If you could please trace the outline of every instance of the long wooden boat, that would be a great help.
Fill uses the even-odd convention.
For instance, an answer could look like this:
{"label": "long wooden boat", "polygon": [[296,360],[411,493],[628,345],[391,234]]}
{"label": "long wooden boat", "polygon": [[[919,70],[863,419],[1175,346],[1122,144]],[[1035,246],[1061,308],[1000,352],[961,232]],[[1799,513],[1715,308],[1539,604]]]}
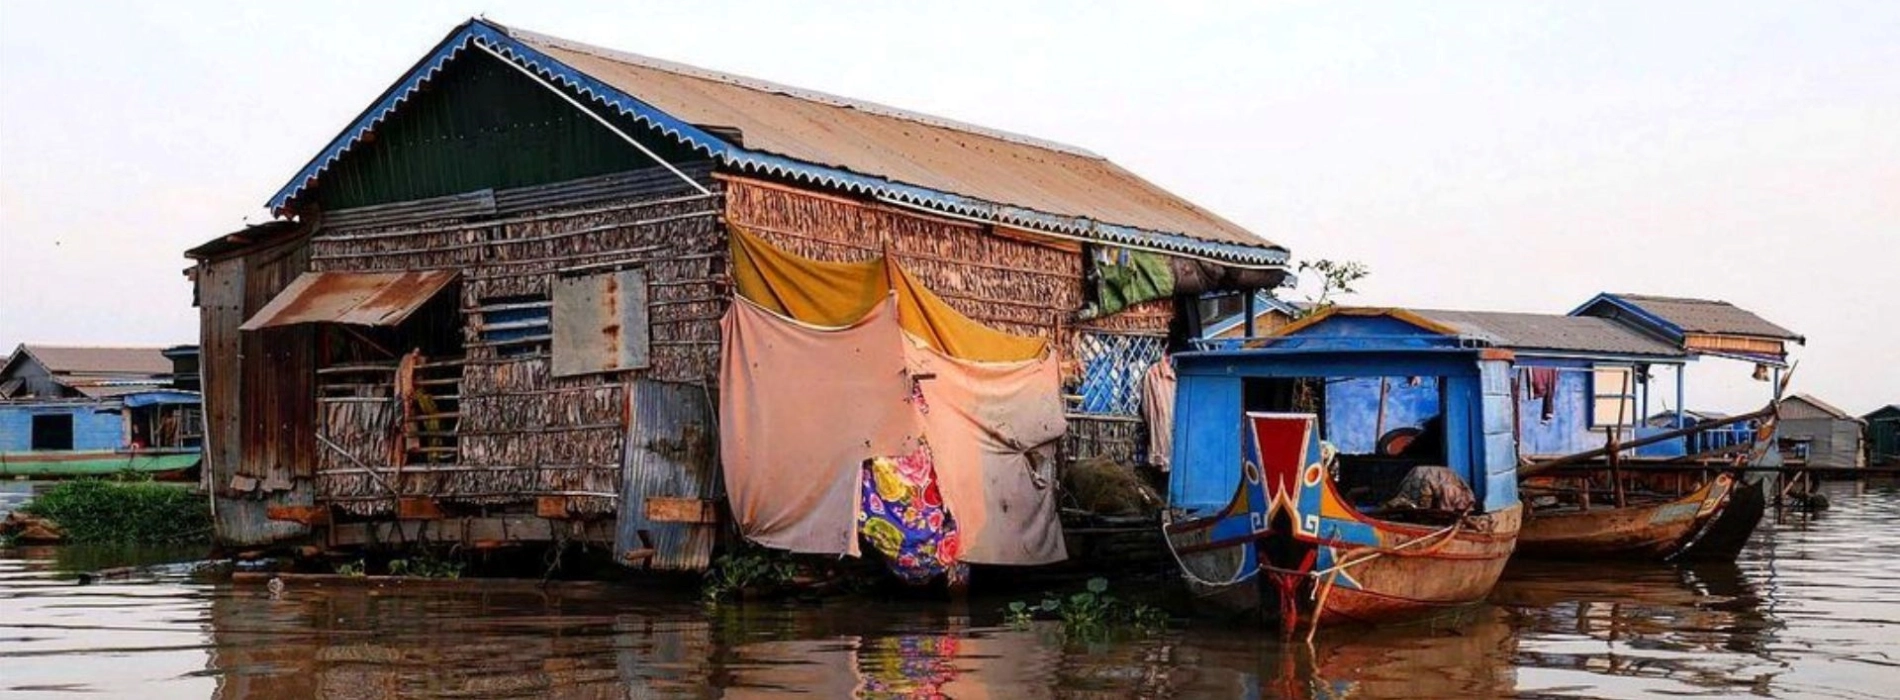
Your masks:
{"label": "long wooden boat", "polygon": [[100,477],[129,472],[134,472],[161,480],[183,478],[200,463],[201,453],[197,448],[182,449],[42,451],[0,453],[0,478],[21,478],[46,479]]}
{"label": "long wooden boat", "polygon": [[[1533,510],[1520,535],[1518,550],[1523,556],[1585,559],[1606,557],[1667,559],[1678,555],[1691,540],[1725,512],[1736,482],[1730,474],[1719,474],[1686,495],[1673,498],[1659,497],[1640,503],[1626,501],[1624,506],[1598,504],[1593,508],[1586,502]],[[1527,493],[1536,493],[1539,485],[1527,482],[1522,488]]]}
{"label": "long wooden boat", "polygon": [[[1624,447],[1689,435],[1749,420],[1760,420],[1750,443],[1737,450],[1724,465],[1620,465],[1616,447],[1532,464],[1521,488],[1533,505],[1520,535],[1519,550],[1524,556],[1561,559],[1735,560],[1764,515],[1771,480],[1760,474],[1745,474],[1722,467],[1762,464],[1773,457],[1776,405],[1757,412],[1636,441]],[[1609,460],[1603,465],[1571,463],[1599,452]],[[1581,483],[1575,488],[1562,488],[1568,478],[1551,472],[1568,472]],[[1592,501],[1592,491],[1612,494],[1610,502]],[[1669,483],[1686,484],[1672,490]],[[1608,488],[1597,485],[1607,478]]]}
{"label": "long wooden boat", "polygon": [[1428,616],[1479,602],[1491,591],[1513,550],[1522,518],[1520,505],[1482,514],[1461,514],[1435,519],[1424,513],[1386,515],[1362,512],[1340,494],[1323,461],[1313,414],[1248,413],[1241,481],[1230,504],[1217,515],[1170,524],[1166,533],[1193,591],[1229,609],[1259,612],[1291,629],[1305,619],[1315,626],[1343,622],[1377,623]]}

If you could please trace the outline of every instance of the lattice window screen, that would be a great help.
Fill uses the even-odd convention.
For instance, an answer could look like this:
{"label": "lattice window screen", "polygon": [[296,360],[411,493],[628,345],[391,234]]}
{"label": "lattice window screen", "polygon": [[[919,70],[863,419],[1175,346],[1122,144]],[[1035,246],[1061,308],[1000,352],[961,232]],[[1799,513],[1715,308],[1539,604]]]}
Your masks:
{"label": "lattice window screen", "polygon": [[1142,401],[1142,381],[1146,372],[1163,356],[1165,338],[1150,336],[1083,332],[1076,335],[1076,356],[1082,368],[1082,380],[1077,392],[1080,396],[1079,403],[1071,408],[1077,413],[1137,417],[1141,417]]}

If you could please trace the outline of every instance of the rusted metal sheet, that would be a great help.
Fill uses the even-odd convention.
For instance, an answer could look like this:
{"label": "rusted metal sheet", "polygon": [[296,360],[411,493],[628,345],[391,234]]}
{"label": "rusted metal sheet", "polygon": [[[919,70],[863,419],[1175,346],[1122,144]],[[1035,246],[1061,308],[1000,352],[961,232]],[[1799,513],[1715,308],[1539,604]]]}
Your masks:
{"label": "rusted metal sheet", "polygon": [[709,499],[656,496],[647,496],[645,506],[647,520],[658,522],[711,524],[718,523],[716,503]]}
{"label": "rusted metal sheet", "polygon": [[[615,559],[627,562],[629,553],[641,553],[639,564],[662,570],[702,570],[708,565],[717,530],[713,524],[663,521],[649,516],[649,500],[711,499],[719,492],[715,449],[717,419],[706,387],[641,379],[630,386],[632,418],[629,424],[615,545]],[[655,550],[651,557],[644,556],[643,549]]]}
{"label": "rusted metal sheet", "polygon": [[375,326],[390,326],[399,324],[456,279],[457,273],[452,271],[432,270],[389,273],[324,272],[304,272],[239,328],[246,331],[308,323],[336,323]]}
{"label": "rusted metal sheet", "polygon": [[1272,243],[1149,182],[1094,153],[1061,144],[893,108],[677,64],[512,29],[509,34],[587,76],[614,87],[671,116],[692,124],[718,124],[742,135],[743,151],[765,153],[1034,211],[1167,232],[1250,247],[1271,247]]}
{"label": "rusted metal sheet", "polygon": [[551,326],[553,371],[556,377],[642,368],[649,366],[650,332],[647,311],[647,286],[644,272],[637,270],[622,270],[609,273],[559,278],[553,284]]}

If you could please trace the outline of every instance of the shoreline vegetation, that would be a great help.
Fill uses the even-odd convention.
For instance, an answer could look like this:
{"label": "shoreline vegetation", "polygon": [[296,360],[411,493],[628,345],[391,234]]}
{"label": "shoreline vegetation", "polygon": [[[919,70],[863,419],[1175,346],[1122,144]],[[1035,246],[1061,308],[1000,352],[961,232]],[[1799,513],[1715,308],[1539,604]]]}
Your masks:
{"label": "shoreline vegetation", "polygon": [[8,518],[5,534],[22,543],[179,545],[211,542],[212,522],[208,501],[190,485],[166,483],[135,478],[114,480],[86,479],[62,482],[37,495]]}

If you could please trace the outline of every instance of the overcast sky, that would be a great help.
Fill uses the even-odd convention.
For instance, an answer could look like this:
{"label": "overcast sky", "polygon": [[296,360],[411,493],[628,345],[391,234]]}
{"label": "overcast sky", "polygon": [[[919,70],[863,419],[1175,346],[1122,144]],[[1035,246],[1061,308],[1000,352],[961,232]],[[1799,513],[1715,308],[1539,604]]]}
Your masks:
{"label": "overcast sky", "polygon": [[[1601,290],[1727,299],[1808,336],[1794,386],[1861,414],[1900,396],[1900,3],[1231,3],[1199,9],[1163,8],[1161,3],[949,3],[491,2],[0,3],[0,343],[167,344],[197,341],[182,250],[267,216],[262,203],[374,97],[457,24],[473,15],[582,41],[915,109],[1086,147],[1306,257],[1361,260],[1373,270],[1355,303],[1563,313]],[[1739,363],[1707,359],[1690,372],[1692,407],[1741,410],[1760,404],[1768,391]]]}

